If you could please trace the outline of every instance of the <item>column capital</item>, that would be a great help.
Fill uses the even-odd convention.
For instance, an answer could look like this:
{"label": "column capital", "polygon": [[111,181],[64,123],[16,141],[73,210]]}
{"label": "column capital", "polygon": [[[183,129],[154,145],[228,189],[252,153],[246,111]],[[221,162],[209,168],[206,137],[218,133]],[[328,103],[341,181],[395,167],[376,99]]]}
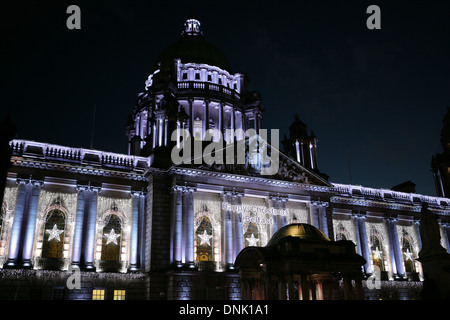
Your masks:
{"label": "column capital", "polygon": [[385,217],[386,221],[395,223],[398,222],[398,217],[395,215],[388,215],[386,216]]}
{"label": "column capital", "polygon": [[271,201],[286,202],[288,201],[288,196],[284,195],[280,195],[279,193],[275,194],[269,194],[268,199],[269,200]]}
{"label": "column capital", "polygon": [[76,188],[77,191],[82,192],[86,191],[88,190],[87,186],[83,185],[77,185]]}
{"label": "column capital", "polygon": [[32,178],[31,174],[30,177],[28,179],[22,178],[17,178],[16,181],[17,184],[30,184],[34,186],[39,186],[39,187],[43,185],[44,183],[44,181],[43,180],[33,179]]}
{"label": "column capital", "polygon": [[34,186],[42,187],[44,185],[44,181],[42,180],[30,180],[30,184],[32,184]]}
{"label": "column capital", "polygon": [[240,189],[234,188],[232,189],[225,189],[223,192],[224,195],[228,195],[232,197],[244,197],[245,195],[245,193],[243,189]]}
{"label": "column capital", "polygon": [[96,186],[92,186],[90,182],[87,185],[77,184],[76,189],[79,191],[94,191],[99,192],[101,189],[101,187]]}
{"label": "column capital", "polygon": [[131,190],[130,193],[132,197],[145,197],[146,193],[145,191],[141,190],[140,191],[136,190]]}
{"label": "column capital", "polygon": [[17,177],[16,182],[18,185],[23,184],[27,184],[29,181],[29,179],[18,178]]}
{"label": "column capital", "polygon": [[355,210],[356,211],[352,211],[352,217],[357,218],[363,220],[365,220],[367,216],[366,214],[367,213],[363,211],[359,211]]}
{"label": "column capital", "polygon": [[183,185],[185,186],[177,186],[180,187],[182,193],[193,193],[197,191],[197,187],[195,186]]}
{"label": "column capital", "polygon": [[310,203],[315,206],[321,207],[325,207],[325,208],[329,206],[329,203],[325,201],[315,200],[311,200],[311,202]]}

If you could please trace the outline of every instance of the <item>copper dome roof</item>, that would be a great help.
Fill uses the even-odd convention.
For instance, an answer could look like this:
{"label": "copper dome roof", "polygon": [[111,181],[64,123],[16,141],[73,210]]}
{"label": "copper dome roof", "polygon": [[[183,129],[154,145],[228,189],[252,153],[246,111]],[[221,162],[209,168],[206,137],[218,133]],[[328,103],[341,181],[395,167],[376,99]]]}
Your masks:
{"label": "copper dome roof", "polygon": [[196,19],[188,19],[185,23],[185,27],[179,40],[175,42],[161,52],[157,59],[157,63],[164,61],[172,61],[175,59],[179,59],[184,63],[200,63],[218,67],[231,73],[231,67],[228,61],[222,52],[213,45],[207,41],[205,39],[200,28],[200,22]]}
{"label": "copper dome roof", "polygon": [[283,227],[276,232],[269,241],[267,245],[268,246],[274,245],[278,243],[282,238],[289,237],[296,237],[302,239],[302,240],[327,242],[331,240],[322,232],[322,231],[315,227],[309,224],[299,223],[294,224],[290,224]]}

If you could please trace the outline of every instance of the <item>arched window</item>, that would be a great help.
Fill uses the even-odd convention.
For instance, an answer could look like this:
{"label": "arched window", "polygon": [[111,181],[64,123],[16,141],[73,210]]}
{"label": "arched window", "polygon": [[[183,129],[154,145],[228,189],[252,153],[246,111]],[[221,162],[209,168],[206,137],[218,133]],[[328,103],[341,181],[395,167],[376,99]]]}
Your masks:
{"label": "arched window", "polygon": [[47,214],[44,226],[44,234],[42,246],[42,258],[62,259],[63,257],[64,244],[66,223],[65,218],[63,212],[57,209],[53,209]]}
{"label": "arched window", "polygon": [[205,216],[203,216],[200,224],[196,231],[195,243],[196,253],[196,261],[213,261],[213,230],[211,222],[209,218]]}
{"label": "arched window", "polygon": [[248,246],[260,246],[259,231],[257,227],[254,223],[249,223],[246,233],[244,234],[245,244],[246,248]]}
{"label": "arched window", "polygon": [[384,257],[382,249],[382,245],[379,239],[376,235],[372,235],[371,238],[371,245],[370,249],[371,249],[372,260],[373,266],[378,266],[380,271],[385,271],[384,264]]}
{"label": "arched window", "polygon": [[343,223],[339,223],[338,227],[337,225],[336,235],[335,237],[336,241],[343,240],[349,240],[348,233],[342,224]]}
{"label": "arched window", "polygon": [[111,214],[105,218],[105,224],[103,228],[102,237],[102,241],[101,260],[120,261],[120,255],[122,239],[122,226],[120,218],[116,214]]}
{"label": "arched window", "polygon": [[336,241],[343,240],[348,240],[345,234],[341,232],[339,232],[336,236]]}
{"label": "arched window", "polygon": [[405,270],[405,272],[415,272],[414,260],[413,255],[413,247],[412,247],[410,242],[406,237],[402,237],[402,254],[404,262]]}

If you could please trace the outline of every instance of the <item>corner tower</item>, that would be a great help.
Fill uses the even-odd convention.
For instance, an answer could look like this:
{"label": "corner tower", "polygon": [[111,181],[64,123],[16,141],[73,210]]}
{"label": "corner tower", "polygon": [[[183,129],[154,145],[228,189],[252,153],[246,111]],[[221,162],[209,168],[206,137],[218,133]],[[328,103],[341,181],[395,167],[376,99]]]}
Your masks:
{"label": "corner tower", "polygon": [[[128,137],[128,154],[136,155],[149,156],[156,154],[169,148],[171,144],[171,136],[175,129],[186,129],[195,140],[204,140],[207,129],[215,129],[221,132],[224,140],[228,143],[245,138],[240,134],[230,137],[228,129],[241,129],[245,132],[249,127],[257,130],[261,127],[263,108],[259,93],[249,91],[246,86],[247,80],[245,75],[241,73],[233,73],[230,64],[222,52],[206,40],[199,20],[191,16],[185,22],[179,39],[160,53],[156,60],[152,71],[145,83],[144,91],[138,95],[136,105],[126,125],[126,133]],[[218,137],[214,136],[212,140],[217,141]]]}

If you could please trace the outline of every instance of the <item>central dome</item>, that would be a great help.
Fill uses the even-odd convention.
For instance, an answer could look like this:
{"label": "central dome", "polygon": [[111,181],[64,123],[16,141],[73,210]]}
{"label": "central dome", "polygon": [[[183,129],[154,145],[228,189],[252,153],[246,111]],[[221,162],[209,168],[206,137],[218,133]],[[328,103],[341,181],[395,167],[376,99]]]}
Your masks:
{"label": "central dome", "polygon": [[206,41],[200,29],[200,22],[196,19],[189,19],[185,22],[185,26],[180,39],[165,49],[157,58],[157,63],[164,61],[172,61],[175,59],[179,59],[184,63],[200,63],[218,67],[231,73],[231,67],[228,61],[222,52],[213,45]]}
{"label": "central dome", "polygon": [[267,245],[268,246],[274,245],[278,243],[282,238],[289,237],[295,237],[299,238],[303,240],[314,241],[330,241],[330,239],[321,231],[317,228],[309,224],[298,223],[296,224],[290,224],[279,229],[272,237],[269,241]]}

